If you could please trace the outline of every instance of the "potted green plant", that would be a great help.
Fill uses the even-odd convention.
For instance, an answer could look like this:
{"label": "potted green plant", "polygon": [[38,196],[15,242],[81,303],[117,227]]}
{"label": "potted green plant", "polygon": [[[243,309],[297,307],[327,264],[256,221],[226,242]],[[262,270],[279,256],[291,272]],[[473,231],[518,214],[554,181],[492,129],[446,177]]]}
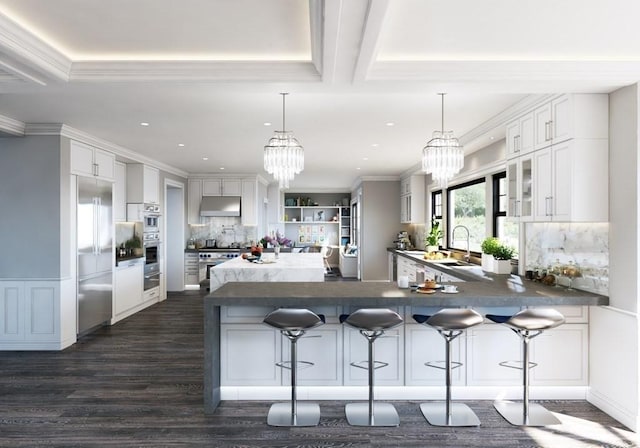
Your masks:
{"label": "potted green plant", "polygon": [[134,255],[138,256],[142,256],[142,242],[139,236],[138,235],[134,235],[129,239],[125,242],[125,248],[129,249],[133,254]]}
{"label": "potted green plant", "polygon": [[440,240],[442,239],[443,233],[438,222],[434,219],[431,223],[431,228],[429,232],[425,237],[425,250],[427,253],[432,252],[437,252],[439,249]]}
{"label": "potted green plant", "polygon": [[494,266],[494,259],[493,255],[497,249],[500,245],[498,238],[494,237],[488,237],[482,242],[481,247],[482,252],[481,259],[481,266],[484,271],[493,272]]}
{"label": "potted green plant", "polygon": [[494,267],[493,271],[497,274],[511,274],[511,260],[515,252],[515,249],[509,246],[504,245],[500,244],[494,251],[493,255],[494,259]]}

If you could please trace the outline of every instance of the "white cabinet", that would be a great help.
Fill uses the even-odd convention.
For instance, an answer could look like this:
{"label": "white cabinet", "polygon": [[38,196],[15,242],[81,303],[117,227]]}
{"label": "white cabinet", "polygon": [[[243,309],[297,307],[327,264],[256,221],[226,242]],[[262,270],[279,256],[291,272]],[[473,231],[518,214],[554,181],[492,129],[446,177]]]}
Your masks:
{"label": "white cabinet", "polygon": [[546,331],[541,335],[533,340],[531,344],[531,360],[539,364],[531,372],[531,385],[573,386],[583,386],[588,384],[588,324],[565,324],[551,330]]}
{"label": "white cabinet", "polygon": [[402,223],[422,223],[426,222],[425,215],[425,175],[413,175],[401,180],[400,187],[401,214],[400,219]]}
{"label": "white cabinet", "polygon": [[153,167],[141,164],[128,164],[127,169],[127,203],[160,204],[160,183],[159,170]]}
{"label": "white cabinet", "polygon": [[115,162],[115,181],[113,191],[113,217],[114,221],[127,221],[126,190],[126,164],[119,162]]}
{"label": "white cabinet", "polygon": [[199,276],[200,266],[199,257],[197,252],[185,252],[184,268],[185,270],[185,285],[199,285],[200,281],[200,274]]}
{"label": "white cabinet", "polygon": [[114,303],[112,324],[139,311],[139,307],[143,302],[144,264],[138,263],[131,266],[121,267],[116,268],[115,272],[114,287]]}
{"label": "white cabinet", "polygon": [[600,139],[572,139],[534,152],[534,217],[536,221],[587,222],[603,222],[608,221],[608,152],[608,141]]}
{"label": "white cabinet", "polygon": [[[377,339],[374,346],[375,354],[375,360],[388,363],[386,367],[375,370],[375,385],[404,385],[404,327],[400,326],[390,330],[385,331],[385,336]],[[345,326],[343,330],[344,344],[344,359],[343,363],[344,375],[344,385],[367,385],[368,374],[366,369],[351,366],[352,361],[359,364],[364,361],[361,365],[365,366],[368,358],[368,341],[356,330]]]}
{"label": "white cabinet", "polygon": [[203,185],[202,196],[242,196],[242,181],[239,179],[231,179],[223,178],[221,179],[207,179],[203,180]]}
{"label": "white cabinet", "polygon": [[257,182],[254,180],[241,180],[241,221],[243,226],[258,226]]}
{"label": "white cabinet", "polygon": [[508,194],[507,217],[524,221],[531,221],[533,217],[533,159],[531,154],[518,157],[509,160],[507,164],[507,174]]}
{"label": "white cabinet", "polygon": [[259,326],[254,324],[223,324],[221,326],[221,335],[220,354],[221,366],[220,379],[223,386],[279,386],[283,383],[281,369],[274,364],[282,359],[282,337],[280,332],[263,325]]}
{"label": "white cabinet", "polygon": [[113,181],[115,176],[115,155],[83,143],[75,141],[70,141],[70,161],[71,165],[70,170],[72,174],[94,177],[109,181]]}
{"label": "white cabinet", "polygon": [[198,179],[190,179],[188,182],[188,199],[187,203],[188,213],[188,224],[200,224],[200,207],[202,196],[202,180]]}
{"label": "white cabinet", "polygon": [[509,158],[523,154],[526,154],[534,150],[534,114],[531,112],[507,124],[506,131],[506,156]]}

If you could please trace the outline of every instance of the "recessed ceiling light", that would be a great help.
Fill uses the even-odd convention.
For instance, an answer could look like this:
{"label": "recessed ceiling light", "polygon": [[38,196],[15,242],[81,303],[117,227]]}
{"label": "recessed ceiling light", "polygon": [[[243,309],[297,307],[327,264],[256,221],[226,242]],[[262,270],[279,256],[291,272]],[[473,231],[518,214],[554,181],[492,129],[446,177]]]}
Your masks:
{"label": "recessed ceiling light", "polygon": [[221,170],[222,170],[226,169],[223,167],[218,168]]}
{"label": "recessed ceiling light", "polygon": [[183,147],[186,145],[182,143],[180,143],[179,142],[178,147]]}
{"label": "recessed ceiling light", "polygon": [[356,170],[361,170],[361,168],[359,167],[357,167]]}
{"label": "recessed ceiling light", "polygon": [[202,157],[202,160],[206,161],[210,159],[207,157]]}
{"label": "recessed ceiling light", "polygon": [[395,123],[393,122],[387,122],[386,125],[387,126],[391,127],[395,125]]}
{"label": "recessed ceiling light", "polygon": [[490,136],[490,140],[493,140],[495,138],[492,136]]}
{"label": "recessed ceiling light", "polygon": [[143,126],[149,126],[149,123],[147,122],[141,122],[140,125]]}
{"label": "recessed ceiling light", "polygon": [[266,126],[270,126],[273,124],[270,122],[264,122],[263,125]]}
{"label": "recessed ceiling light", "polygon": [[371,145],[373,148],[376,148],[380,145],[376,143],[375,143]]}
{"label": "recessed ceiling light", "polygon": [[368,157],[364,157],[363,160],[366,161],[370,159]]}

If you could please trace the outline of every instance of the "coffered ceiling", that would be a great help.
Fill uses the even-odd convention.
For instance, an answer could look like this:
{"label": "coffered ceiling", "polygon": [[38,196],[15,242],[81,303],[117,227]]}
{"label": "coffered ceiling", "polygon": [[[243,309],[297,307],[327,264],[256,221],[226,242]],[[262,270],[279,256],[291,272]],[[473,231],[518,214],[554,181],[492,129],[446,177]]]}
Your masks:
{"label": "coffered ceiling", "polygon": [[608,92],[640,80],[640,3],[633,0],[538,0],[532,3],[509,0],[309,0],[0,0],[0,133],[17,136],[35,130],[49,129],[42,123],[60,123],[110,145],[117,152],[156,161],[161,167],[179,173],[263,173],[262,150],[274,129],[281,129],[281,100],[278,93],[287,90],[287,124],[305,147],[306,169],[292,182],[292,189],[346,189],[360,176],[398,175],[418,164],[422,148],[440,125],[439,92],[446,92],[445,128],[454,130],[469,152],[504,136],[500,125],[532,99],[531,95],[559,92]]}

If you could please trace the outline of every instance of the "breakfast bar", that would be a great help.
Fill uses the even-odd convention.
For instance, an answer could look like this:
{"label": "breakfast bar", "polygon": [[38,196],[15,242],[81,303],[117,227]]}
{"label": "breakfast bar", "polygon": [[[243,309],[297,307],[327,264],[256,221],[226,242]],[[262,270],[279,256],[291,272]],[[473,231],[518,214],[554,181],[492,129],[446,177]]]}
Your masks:
{"label": "breakfast bar", "polygon": [[[288,383],[278,376],[266,383],[233,381],[224,363],[233,361],[233,348],[221,347],[221,332],[226,331],[248,337],[255,331],[257,340],[265,347],[270,343],[278,346],[273,352],[277,362],[284,356],[279,335],[266,339],[263,332],[273,331],[260,323],[267,311],[279,307],[307,308],[325,313],[327,317],[326,341],[319,364],[329,363],[335,375],[326,379],[310,379],[308,383],[325,399],[336,398],[325,394],[321,386],[329,386],[340,394],[341,385],[346,391],[351,385],[361,386],[364,378],[351,375],[348,365],[352,357],[363,357],[359,339],[350,337],[351,330],[343,329],[337,319],[339,314],[361,308],[386,307],[405,315],[405,326],[398,330],[397,337],[388,339],[397,357],[390,365],[391,376],[385,384],[384,374],[380,374],[381,384],[393,386],[390,398],[408,397],[406,391],[415,386],[439,386],[442,382],[439,376],[433,378],[422,372],[423,364],[431,353],[440,357],[438,335],[409,320],[414,312],[432,312],[449,307],[472,307],[484,314],[493,310],[516,311],[524,307],[552,307],[570,312],[567,324],[549,333],[555,335],[539,342],[561,352],[548,354],[542,359],[542,354],[534,353],[543,364],[549,359],[559,359],[554,368],[563,369],[562,359],[566,358],[569,366],[579,365],[577,374],[549,373],[550,366],[540,367],[540,376],[533,379],[533,385],[586,388],[588,360],[584,345],[588,342],[587,307],[608,305],[608,297],[581,291],[556,288],[525,280],[518,276],[496,276],[487,279],[460,283],[456,294],[445,294],[441,290],[427,296],[401,288],[394,282],[234,282],[225,284],[205,298],[205,342],[204,391],[205,413],[212,414],[224,397],[220,394],[227,385],[237,392],[237,399],[250,399],[236,391],[246,384],[260,386],[261,398],[274,398],[268,395],[269,386],[278,386]],[[453,351],[468,364],[467,369],[477,369],[466,376],[472,379],[457,378],[457,384],[475,390],[480,386],[490,386],[487,393],[495,393],[496,387],[519,385],[518,374],[509,372],[504,377],[489,371],[488,364],[504,355],[518,356],[517,338],[503,337],[509,331],[495,324],[485,323],[466,339]],[[243,350],[243,371],[252,363],[254,370],[259,370],[265,350],[261,349],[252,360],[250,352]],[[242,308],[256,310],[252,320],[234,321],[233,316]],[[386,356],[382,346],[377,355]],[[494,344],[512,344],[501,348]]]}

